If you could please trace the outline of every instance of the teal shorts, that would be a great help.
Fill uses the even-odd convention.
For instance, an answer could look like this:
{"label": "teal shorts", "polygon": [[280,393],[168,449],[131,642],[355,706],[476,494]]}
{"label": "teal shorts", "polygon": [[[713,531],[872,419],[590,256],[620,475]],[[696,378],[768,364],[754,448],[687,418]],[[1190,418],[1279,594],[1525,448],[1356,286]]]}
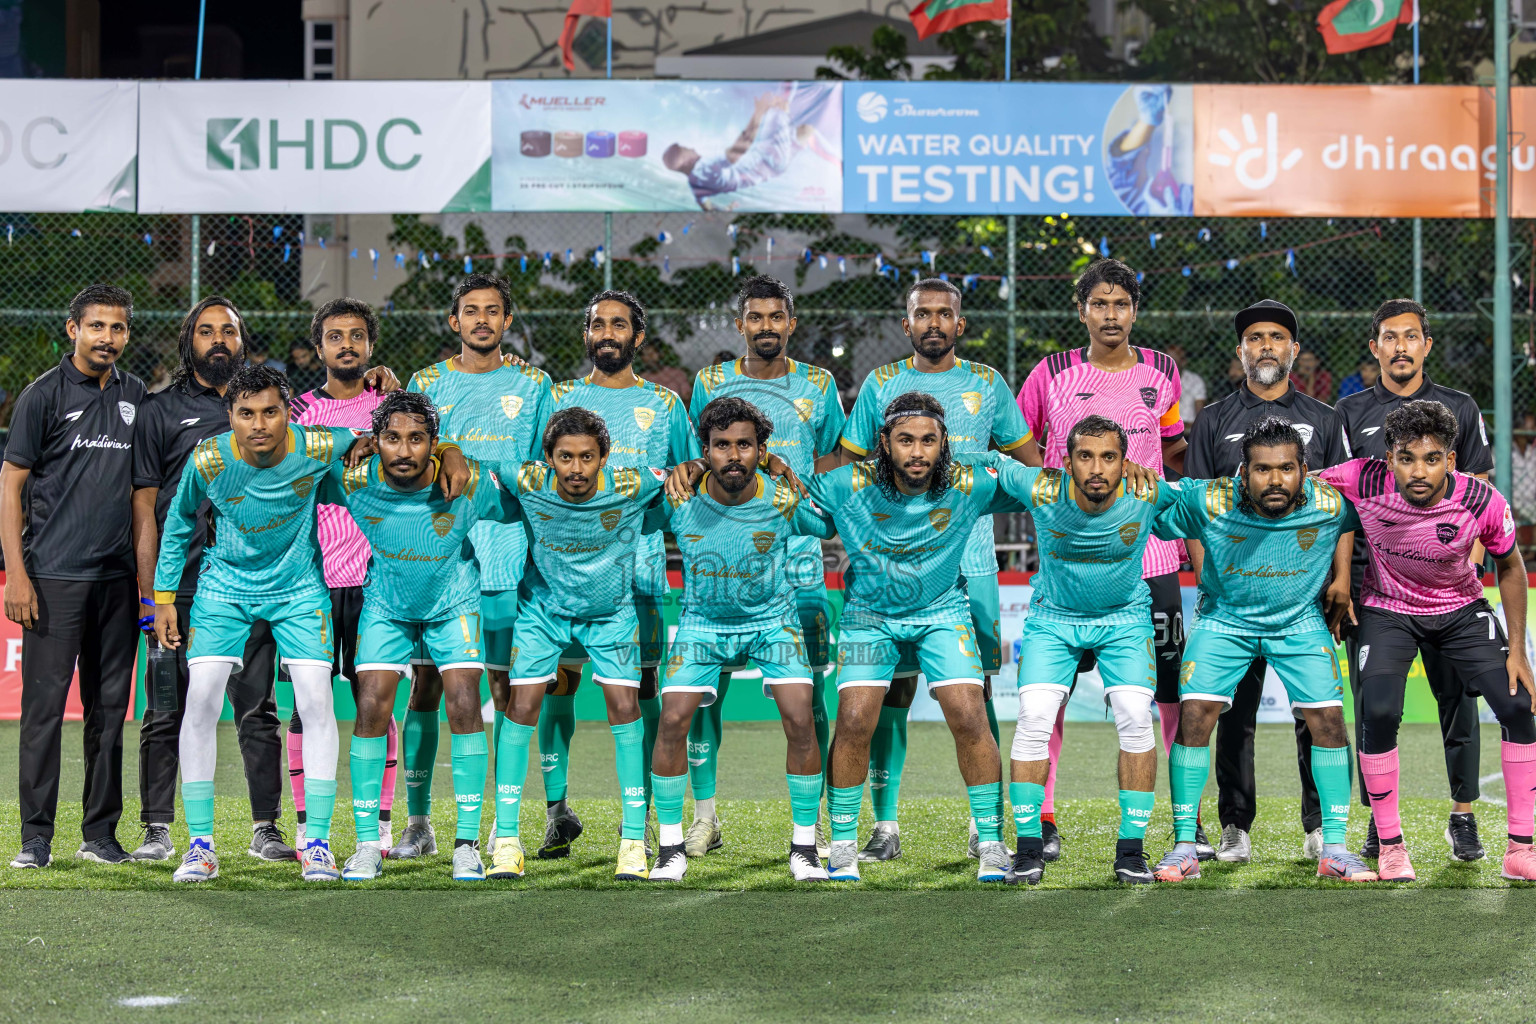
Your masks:
{"label": "teal shorts", "polygon": [[[997,574],[965,578],[971,615],[971,626],[985,676],[994,676],[1001,670],[1002,648],[1000,629],[1000,590]],[[918,674],[919,669],[915,647],[903,644],[901,648],[901,658],[893,677],[901,678]]]}
{"label": "teal shorts", "polygon": [[1235,690],[1254,659],[1263,657],[1285,686],[1288,698],[1294,708],[1311,708],[1343,706],[1343,690],[1333,637],[1324,629],[1280,637],[1257,637],[1226,635],[1197,625],[1188,633],[1180,675],[1180,699],[1213,701],[1231,705]]}
{"label": "teal shorts", "polygon": [[187,634],[187,664],[203,662],[229,662],[238,671],[244,666],[243,655],[253,624],[258,621],[269,622],[283,663],[332,667],[334,662],[334,632],[330,594],[326,590],[287,601],[239,605],[205,597],[201,592],[194,597]]}
{"label": "teal shorts", "polygon": [[483,669],[485,664],[481,612],[473,611],[433,621],[399,620],[389,618],[366,601],[359,622],[357,671],[396,671],[402,675],[407,674],[412,665],[432,664],[440,671],[463,668]]}
{"label": "teal shorts", "polygon": [[632,609],[624,608],[609,618],[593,620],[571,619],[547,612],[538,602],[528,601],[521,605],[514,630],[513,644],[509,653],[510,685],[543,685],[555,676],[558,665],[565,661],[563,654],[576,641],[593,664],[593,678],[597,683],[638,687],[640,679],[640,647],[637,621]]}
{"label": "teal shorts", "polygon": [[[634,598],[634,611],[637,621],[640,658],[639,667],[654,668],[661,664],[666,642],[666,625],[664,617],[662,600],[635,593]],[[592,659],[582,641],[575,640],[564,648],[557,659],[560,665],[580,665]]]}
{"label": "teal shorts", "polygon": [[802,632],[796,625],[781,624],[768,628],[744,633],[720,633],[696,627],[682,627],[674,637],[660,686],[661,692],[676,691],[698,692],[708,694],[701,707],[715,702],[720,672],[743,666],[750,660],[762,670],[764,695],[772,699],[774,684],[813,683]]}
{"label": "teal shorts", "polygon": [[902,658],[900,648],[909,644],[914,651],[916,667],[926,677],[929,688],[958,683],[982,684],[984,673],[972,628],[968,622],[909,624],[888,621],[875,624],[850,625],[845,621],[838,640],[838,688],[875,685],[888,688]]}
{"label": "teal shorts", "polygon": [[518,591],[514,589],[483,593],[480,598],[479,620],[483,630],[484,640],[484,663],[486,668],[505,671],[508,667],[518,609]]}
{"label": "teal shorts", "polygon": [[805,646],[805,653],[811,670],[819,672],[827,672],[836,661],[831,635],[831,609],[825,582],[818,586],[801,587],[795,590],[796,609]]}
{"label": "teal shorts", "polygon": [[1046,687],[1071,692],[1083,654],[1090,651],[1095,653],[1106,693],[1118,689],[1140,689],[1152,693],[1156,687],[1156,661],[1150,620],[1132,624],[1108,625],[1076,624],[1030,619],[1025,621],[1019,656],[1019,688]]}

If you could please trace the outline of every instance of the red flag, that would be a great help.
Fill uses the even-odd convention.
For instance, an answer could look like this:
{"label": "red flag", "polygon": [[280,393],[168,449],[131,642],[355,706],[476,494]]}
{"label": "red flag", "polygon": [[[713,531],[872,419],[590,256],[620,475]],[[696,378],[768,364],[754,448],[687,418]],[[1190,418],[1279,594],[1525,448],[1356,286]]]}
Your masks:
{"label": "red flag", "polygon": [[998,21],[1010,18],[1011,0],[923,0],[911,12],[910,17],[920,40],[945,32],[964,24],[987,20]]}
{"label": "red flag", "polygon": [[572,47],[576,35],[578,22],[583,15],[602,18],[612,18],[612,0],[573,0],[566,14],[559,42],[563,64],[567,71],[574,70],[574,58]]}
{"label": "red flag", "polygon": [[1412,25],[1417,19],[1418,0],[1333,0],[1318,15],[1317,24],[1329,54],[1346,53],[1390,42],[1398,25]]}

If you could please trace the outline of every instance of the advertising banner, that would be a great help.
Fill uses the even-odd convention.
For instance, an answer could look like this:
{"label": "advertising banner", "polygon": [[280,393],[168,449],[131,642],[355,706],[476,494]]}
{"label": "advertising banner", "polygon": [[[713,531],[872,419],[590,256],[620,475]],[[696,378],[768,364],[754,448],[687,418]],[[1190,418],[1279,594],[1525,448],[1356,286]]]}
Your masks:
{"label": "advertising banner", "polygon": [[103,81],[7,79],[0,83],[0,209],[30,212],[134,211],[136,207],[136,176],[138,83],[129,81]]}
{"label": "advertising banner", "polygon": [[490,207],[490,82],[338,82],[144,82],[140,92],[140,213],[171,213],[393,213],[485,210]]}
{"label": "advertising banner", "polygon": [[844,87],[844,211],[852,212],[913,213],[1014,213],[1173,216],[1192,214],[1195,202],[1192,184],[1193,104],[1189,86],[1025,83],[900,83],[847,83]]}
{"label": "advertising banner", "polygon": [[496,210],[609,211],[662,211],[715,210],[785,212],[839,212],[842,200],[842,83],[818,82],[589,81],[505,80],[493,83],[494,150],[493,203]]}

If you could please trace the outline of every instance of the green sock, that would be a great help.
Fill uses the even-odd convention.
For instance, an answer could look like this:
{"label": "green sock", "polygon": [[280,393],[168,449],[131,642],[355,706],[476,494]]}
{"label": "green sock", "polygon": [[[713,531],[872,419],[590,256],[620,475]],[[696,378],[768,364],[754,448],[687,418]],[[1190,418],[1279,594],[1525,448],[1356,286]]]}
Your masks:
{"label": "green sock", "polygon": [[1153,792],[1134,791],[1121,789],[1118,794],[1121,813],[1118,839],[1142,841],[1151,820],[1155,797]]}
{"label": "green sock", "polygon": [[833,841],[857,840],[863,785],[843,788],[828,785],[828,802]]}
{"label": "green sock", "polygon": [[331,825],[337,789],[336,779],[320,780],[306,773],[304,788],[307,814],[305,832],[306,842],[314,840],[329,842]]}
{"label": "green sock", "polygon": [[1179,843],[1193,843],[1195,839],[1199,804],[1209,774],[1210,760],[1209,747],[1191,748],[1174,742],[1169,757],[1169,767],[1171,798],[1175,828],[1175,840]]}
{"label": "green sock", "polygon": [[350,746],[350,774],[352,790],[352,802],[357,842],[379,842],[379,811],[387,751],[387,737],[360,737],[353,735]]}
{"label": "green sock", "polygon": [[541,767],[546,802],[566,800],[570,747],[575,726],[574,707],[574,695],[558,696],[546,695],[543,701],[537,726],[538,745],[541,755]]}
{"label": "green sock", "polygon": [[625,839],[644,839],[647,786],[645,782],[646,760],[643,749],[644,725],[638,721],[610,726],[615,741],[615,762],[620,788],[622,807],[621,837]]}
{"label": "green sock", "polygon": [[495,778],[497,797],[495,816],[495,836],[519,836],[521,800],[526,781],[530,745],[535,729],[515,722],[502,715],[497,717],[500,727],[495,766]]}
{"label": "green sock", "polygon": [[1009,782],[1009,797],[1013,810],[1017,838],[1042,838],[1042,830],[1040,814],[1044,798],[1044,786],[1040,784]]}
{"label": "green sock", "polygon": [[1325,844],[1339,844],[1344,843],[1351,798],[1349,747],[1329,748],[1313,745],[1312,750],[1312,772],[1318,792],[1322,815],[1323,840]]}
{"label": "green sock", "polygon": [[[640,700],[641,720],[641,755],[642,759],[640,776],[645,804],[648,806],[652,798],[650,786],[652,756],[661,710],[661,699],[658,697]],[[641,807],[642,819],[645,808]]]}
{"label": "green sock", "polygon": [[412,816],[429,816],[431,812],[433,778],[439,742],[439,711],[425,711],[407,710],[402,731],[404,776],[406,781],[408,814]]}
{"label": "green sock", "polygon": [[826,701],[826,678],[823,672],[816,670],[813,674],[813,721],[822,769],[821,778],[824,789],[830,742],[830,726]]}
{"label": "green sock", "polygon": [[192,782],[184,781],[181,786],[181,792],[184,805],[184,812],[190,837],[212,837],[214,821],[214,781],[202,781]]}
{"label": "green sock", "polygon": [[907,751],[908,721],[909,709],[882,706],[871,744],[869,779],[874,816],[877,821],[897,821],[900,785]]}
{"label": "green sock", "polygon": [[815,826],[818,814],[823,777],[821,773],[814,775],[805,775],[785,774],[789,791],[793,825],[805,827]]}
{"label": "green sock", "polygon": [[482,730],[471,734],[451,734],[451,767],[457,811],[456,840],[479,841],[483,801],[488,764],[488,747],[485,734]]}
{"label": "green sock", "polygon": [[978,842],[1001,841],[1001,819],[998,809],[1001,802],[1001,782],[966,787],[972,816],[976,819]]}
{"label": "green sock", "polygon": [[712,799],[716,794],[718,749],[723,733],[723,704],[728,688],[728,681],[720,678],[716,700],[711,705],[698,707],[693,716],[688,737],[688,774],[695,800]]}
{"label": "green sock", "polygon": [[676,776],[662,776],[653,774],[652,781],[657,821],[660,825],[681,825],[688,778],[687,773]]}

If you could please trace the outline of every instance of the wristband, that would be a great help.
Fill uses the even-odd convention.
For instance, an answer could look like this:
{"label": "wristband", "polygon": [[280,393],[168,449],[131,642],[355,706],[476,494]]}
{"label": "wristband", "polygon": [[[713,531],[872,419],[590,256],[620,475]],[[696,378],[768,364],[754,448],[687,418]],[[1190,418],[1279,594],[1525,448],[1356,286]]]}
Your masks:
{"label": "wristband", "polygon": [[155,602],[150,599],[146,599],[141,596],[140,601],[141,605],[153,607],[155,606]]}

